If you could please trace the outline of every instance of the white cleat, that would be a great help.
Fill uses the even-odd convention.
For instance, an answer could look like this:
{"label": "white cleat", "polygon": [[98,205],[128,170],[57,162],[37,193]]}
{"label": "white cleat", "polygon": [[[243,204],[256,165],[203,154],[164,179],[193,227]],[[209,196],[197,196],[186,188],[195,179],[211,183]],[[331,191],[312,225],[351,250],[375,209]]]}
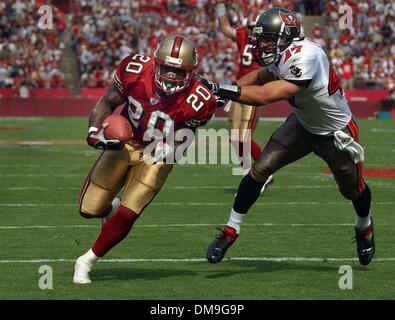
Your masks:
{"label": "white cleat", "polygon": [[92,265],[86,262],[83,258],[84,257],[79,257],[76,262],[74,268],[73,283],[78,284],[87,284],[92,282],[89,276],[89,272],[91,271],[92,267]]}
{"label": "white cleat", "polygon": [[264,193],[264,192],[270,185],[274,183],[274,179],[273,175],[270,175],[264,184],[261,190],[261,194]]}

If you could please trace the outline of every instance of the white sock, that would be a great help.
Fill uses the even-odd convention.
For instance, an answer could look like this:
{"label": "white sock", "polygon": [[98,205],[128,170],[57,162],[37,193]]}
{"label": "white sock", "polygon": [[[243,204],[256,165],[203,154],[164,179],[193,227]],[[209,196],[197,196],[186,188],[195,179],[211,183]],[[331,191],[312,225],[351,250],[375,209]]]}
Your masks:
{"label": "white sock", "polygon": [[92,250],[93,249],[89,249],[84,255],[80,257],[80,258],[84,260],[84,262],[85,262],[92,267],[97,261],[100,257],[96,256]]}
{"label": "white sock", "polygon": [[355,222],[355,226],[358,230],[362,231],[369,227],[371,223],[370,214],[368,216],[364,218],[360,217],[357,214],[356,217]]}
{"label": "white sock", "polygon": [[240,232],[241,225],[245,216],[245,214],[240,214],[238,213],[232,208],[228,223],[227,224],[228,226],[233,227],[236,231],[237,234],[241,233]]}

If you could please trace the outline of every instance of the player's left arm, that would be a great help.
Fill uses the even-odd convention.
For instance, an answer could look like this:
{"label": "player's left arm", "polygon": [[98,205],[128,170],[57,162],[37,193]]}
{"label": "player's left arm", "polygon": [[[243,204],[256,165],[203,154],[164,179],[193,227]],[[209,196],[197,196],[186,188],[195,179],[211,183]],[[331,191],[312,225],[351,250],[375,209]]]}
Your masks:
{"label": "player's left arm", "polygon": [[287,100],[294,96],[299,92],[304,89],[304,85],[297,84],[284,80],[276,80],[268,83],[262,86],[244,86],[240,87],[240,95],[238,101],[244,104],[251,105],[260,106],[282,100]]}
{"label": "player's left arm", "polygon": [[237,79],[237,84],[240,86],[253,85],[264,85],[264,84],[275,80],[275,76],[266,68],[259,68],[261,69],[254,70],[248,73],[242,77],[238,80]]}
{"label": "player's left arm", "polygon": [[290,99],[308,86],[312,80],[316,73],[318,60],[316,56],[311,54],[306,56],[301,56],[300,53],[297,57],[296,54],[293,59],[288,61],[286,65],[281,69],[282,80],[277,80],[271,81],[260,86],[258,85],[247,85],[247,86],[220,84],[211,83],[212,91],[224,98],[240,102],[247,105],[261,106],[278,101]]}
{"label": "player's left arm", "polygon": [[243,104],[255,106],[261,106],[278,101],[289,99],[305,88],[305,83],[292,82],[284,80],[276,80],[265,84],[262,86],[253,85],[245,86],[231,85],[223,84],[217,85],[217,92],[219,96],[234,101],[240,102]]}

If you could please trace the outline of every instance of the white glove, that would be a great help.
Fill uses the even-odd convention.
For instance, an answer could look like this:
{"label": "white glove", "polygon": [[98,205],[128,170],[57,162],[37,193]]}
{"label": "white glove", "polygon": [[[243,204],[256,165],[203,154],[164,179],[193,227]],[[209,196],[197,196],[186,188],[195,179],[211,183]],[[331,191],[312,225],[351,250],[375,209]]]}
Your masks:
{"label": "white glove", "polygon": [[349,135],[343,131],[339,130],[334,132],[334,143],[337,149],[341,151],[345,151],[349,153],[354,163],[363,162],[364,160],[364,151],[363,147],[359,144]]}
{"label": "white glove", "polygon": [[90,127],[89,130],[88,135],[86,139],[87,143],[92,147],[98,149],[105,150],[109,149],[110,150],[120,150],[123,148],[123,144],[118,140],[107,140],[104,136],[104,128],[109,124],[104,124],[100,129],[95,127]]}

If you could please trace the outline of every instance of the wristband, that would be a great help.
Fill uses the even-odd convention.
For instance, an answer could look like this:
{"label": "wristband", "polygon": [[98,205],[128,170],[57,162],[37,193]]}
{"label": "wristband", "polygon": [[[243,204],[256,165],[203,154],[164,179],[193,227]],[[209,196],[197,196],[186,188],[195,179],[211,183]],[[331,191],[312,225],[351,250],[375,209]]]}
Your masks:
{"label": "wristband", "polygon": [[217,18],[219,18],[226,15],[226,8],[224,3],[218,3],[216,7],[216,14]]}
{"label": "wristband", "polygon": [[89,133],[93,132],[97,132],[99,129],[95,127],[91,126],[93,127],[90,127],[88,131]]}
{"label": "wristband", "polygon": [[218,95],[222,97],[226,98],[233,101],[238,101],[240,97],[241,91],[241,90],[240,86],[236,85],[224,84],[219,84],[219,86]]}

